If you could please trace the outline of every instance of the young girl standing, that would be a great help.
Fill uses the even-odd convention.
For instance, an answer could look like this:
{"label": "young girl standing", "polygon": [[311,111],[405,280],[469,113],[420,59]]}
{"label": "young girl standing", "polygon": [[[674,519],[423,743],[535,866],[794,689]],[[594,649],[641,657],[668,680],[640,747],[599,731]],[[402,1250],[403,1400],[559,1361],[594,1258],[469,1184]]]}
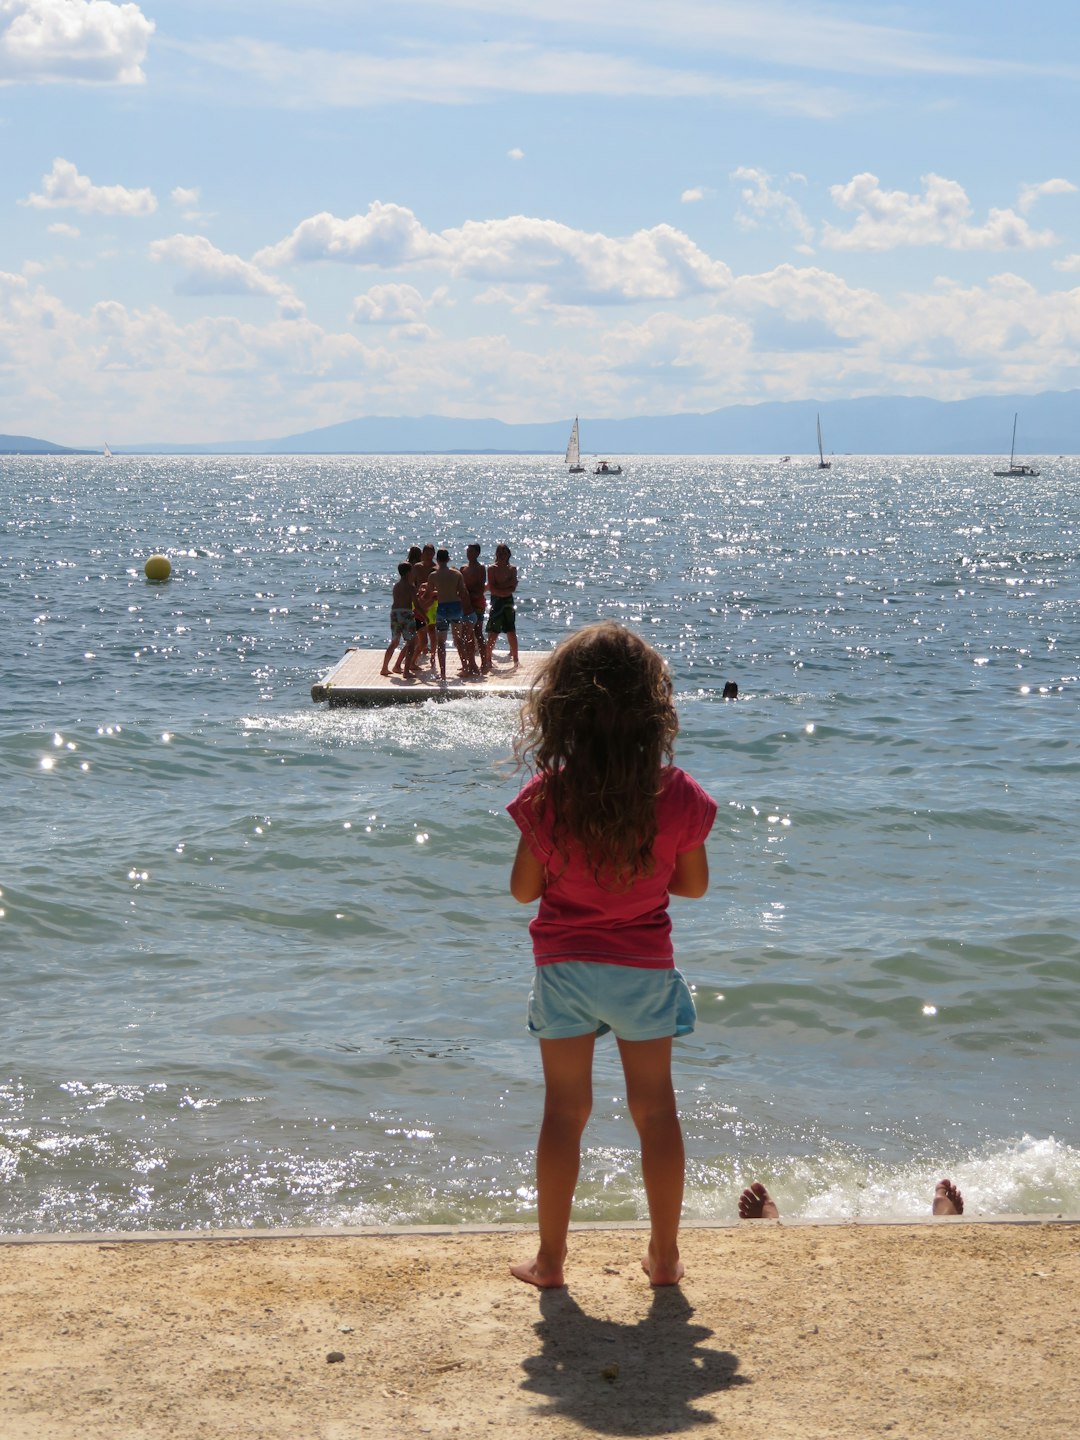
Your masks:
{"label": "young girl standing", "polygon": [[577,631],[556,649],[537,677],[523,710],[515,754],[536,773],[508,808],[521,833],[510,879],[511,894],[521,903],[541,902],[530,927],[536,967],[529,1005],[529,1028],[539,1039],[545,1084],[544,1114],[537,1149],[539,1245],[535,1260],[510,1267],[515,1277],[542,1288],[561,1286],[572,1202],[580,1164],[580,1141],[592,1106],[592,1059],[596,1037],[614,1031],[626,1080],[628,1106],[639,1136],[652,1235],[643,1266],[653,1285],[677,1284],[683,1273],[677,1242],[684,1183],[684,1151],[671,1076],[672,1038],[693,1031],[695,1015],[692,997],[672,958],[668,896],[701,897],[709,886],[705,840],[716,816],[716,803],[691,777],[671,763],[678,724],[668,672],[660,655],[632,632],[610,621]]}

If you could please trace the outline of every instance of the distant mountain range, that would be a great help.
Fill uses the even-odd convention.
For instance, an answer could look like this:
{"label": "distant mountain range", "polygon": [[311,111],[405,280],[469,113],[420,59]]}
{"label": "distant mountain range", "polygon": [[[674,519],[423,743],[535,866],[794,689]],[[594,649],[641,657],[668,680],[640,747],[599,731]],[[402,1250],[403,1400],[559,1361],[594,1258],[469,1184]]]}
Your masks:
{"label": "distant mountain range", "polygon": [[17,435],[0,435],[0,453],[27,455],[71,455],[93,453],[85,450],[73,449],[32,437]]}
{"label": "distant mountain range", "polygon": [[[832,401],[768,402],[727,407],[709,413],[611,419],[580,417],[582,454],[616,458],[636,454],[808,454],[816,448],[816,419],[820,413],[826,452],[840,454],[1009,454],[1014,412],[1019,412],[1016,453],[1025,457],[1080,453],[1080,391],[975,398],[945,402],[916,397],[871,397]],[[510,424],[495,420],[424,416],[412,418],[367,417],[274,439],[184,444],[114,444],[115,454],[563,453],[573,416],[553,422]],[[25,437],[0,436],[0,453],[81,453]]]}

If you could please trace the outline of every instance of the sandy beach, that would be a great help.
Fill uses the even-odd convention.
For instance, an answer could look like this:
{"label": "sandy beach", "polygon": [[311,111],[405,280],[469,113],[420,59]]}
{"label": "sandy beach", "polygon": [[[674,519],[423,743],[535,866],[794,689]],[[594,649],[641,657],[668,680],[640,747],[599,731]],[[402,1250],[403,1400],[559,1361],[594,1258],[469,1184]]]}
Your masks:
{"label": "sandy beach", "polygon": [[7,1440],[239,1440],[347,1440],[351,1437],[498,1433],[502,1436],[665,1435],[700,1429],[719,1435],[786,1437],[1004,1437],[1035,1432],[1045,1439],[1076,1435],[1076,1337],[1080,1320],[1080,1225],[1067,1222],[1003,1223],[950,1219],[898,1226],[746,1224],[684,1231],[685,1282],[653,1293],[639,1266],[645,1235],[637,1227],[573,1231],[567,1289],[542,1293],[509,1279],[506,1265],[531,1253],[532,1231],[367,1233],[147,1240],[102,1238],[0,1244],[0,1431]]}

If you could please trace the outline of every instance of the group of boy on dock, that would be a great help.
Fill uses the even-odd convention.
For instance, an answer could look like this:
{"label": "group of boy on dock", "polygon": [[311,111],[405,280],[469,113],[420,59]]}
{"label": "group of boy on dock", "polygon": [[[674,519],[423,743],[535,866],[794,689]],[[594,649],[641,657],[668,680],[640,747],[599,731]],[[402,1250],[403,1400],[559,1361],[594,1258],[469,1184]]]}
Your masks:
{"label": "group of boy on dock", "polygon": [[[441,682],[446,682],[446,636],[451,632],[461,665],[460,678],[477,678],[490,671],[498,634],[506,634],[513,666],[518,664],[514,595],[517,588],[517,568],[511,564],[511,549],[504,543],[496,547],[494,564],[486,567],[480,562],[481,546],[475,542],[467,545],[466,562],[459,570],[449,565],[449,552],[431,545],[410,547],[407,560],[398,565],[398,579],[393,588],[390,619],[391,641],[383,657],[381,675],[399,674],[405,679],[412,679],[425,664],[432,672],[438,664]],[[400,644],[401,651],[391,671],[390,663]]]}

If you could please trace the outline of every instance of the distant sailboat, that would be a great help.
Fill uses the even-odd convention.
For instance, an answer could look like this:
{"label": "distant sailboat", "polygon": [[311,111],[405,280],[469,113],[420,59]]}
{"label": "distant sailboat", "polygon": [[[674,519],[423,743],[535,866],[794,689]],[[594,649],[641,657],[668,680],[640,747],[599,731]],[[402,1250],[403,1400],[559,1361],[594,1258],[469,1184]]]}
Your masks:
{"label": "distant sailboat", "polygon": [[580,462],[579,425],[578,417],[575,418],[566,450],[566,460],[569,466],[569,473],[584,473],[584,467]]}
{"label": "distant sailboat", "polygon": [[112,458],[112,452],[110,448],[106,442],[103,446],[103,454],[104,458]]}
{"label": "distant sailboat", "polygon": [[1018,413],[1014,413],[1014,421],[1009,465],[1008,469],[993,471],[994,475],[1000,477],[1030,477],[1035,478],[1039,477],[1039,472],[1027,464],[1015,464],[1015,447]]}
{"label": "distant sailboat", "polygon": [[831,469],[831,462],[825,461],[823,453],[822,433],[820,419],[820,414],[817,415],[817,436],[819,451],[819,470]]}

